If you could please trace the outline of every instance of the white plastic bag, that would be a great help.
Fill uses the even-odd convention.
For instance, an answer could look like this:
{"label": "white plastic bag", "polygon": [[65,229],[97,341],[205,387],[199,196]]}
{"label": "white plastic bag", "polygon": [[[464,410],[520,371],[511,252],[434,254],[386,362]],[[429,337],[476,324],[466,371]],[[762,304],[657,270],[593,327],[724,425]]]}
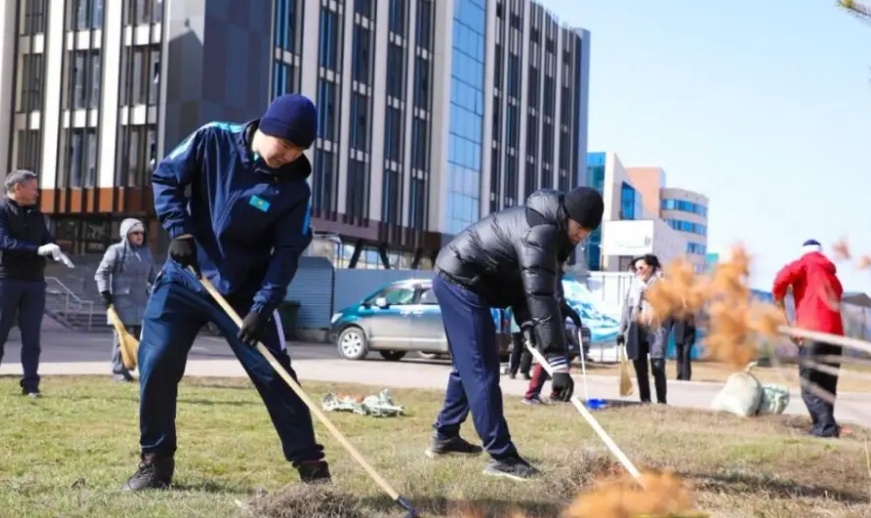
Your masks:
{"label": "white plastic bag", "polygon": [[763,391],[761,401],[758,411],[759,416],[768,414],[779,415],[783,413],[788,405],[790,400],[790,394],[788,389],[779,385],[767,384],[762,387]]}
{"label": "white plastic bag", "polygon": [[749,417],[757,414],[762,400],[763,388],[761,384],[749,371],[755,366],[755,362],[748,365],[744,371],[733,374],[729,377],[724,388],[713,399],[711,406],[714,410],[732,413],[744,417]]}

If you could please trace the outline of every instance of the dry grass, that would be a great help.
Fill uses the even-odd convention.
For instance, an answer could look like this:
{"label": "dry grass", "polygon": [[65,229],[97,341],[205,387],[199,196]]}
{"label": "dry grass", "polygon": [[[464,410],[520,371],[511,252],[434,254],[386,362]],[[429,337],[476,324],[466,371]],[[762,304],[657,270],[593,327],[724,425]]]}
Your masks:
{"label": "dry grass", "polygon": [[[297,475],[281,457],[280,447],[262,404],[247,380],[186,379],[180,389],[178,425],[180,438],[175,489],[145,494],[125,494],[117,489],[137,466],[137,388],[98,378],[49,378],[44,381],[45,398],[36,402],[16,395],[15,384],[5,377],[0,384],[3,425],[0,429],[0,517],[55,518],[134,515],[138,518],[215,517],[284,518],[393,517],[402,515],[319,425],[317,432],[326,447],[336,485],[331,488],[303,488],[296,484]],[[743,518],[854,517],[869,516],[869,479],[864,442],[867,431],[855,426],[853,435],[833,442],[806,437],[810,422],[795,417],[743,419],[731,415],[656,406],[612,408],[595,414],[635,464],[646,471],[672,470],[687,493],[692,508],[715,517]],[[480,475],[485,458],[430,460],[422,455],[443,396],[441,392],[396,389],[393,396],[408,409],[408,416],[381,420],[350,414],[331,414],[336,424],[391,483],[428,517],[456,517],[473,510],[483,517],[507,518],[516,512],[527,518],[561,517],[578,494],[587,495],[598,481],[623,473],[571,406],[528,407],[511,398],[505,402],[506,416],[521,453],[546,473],[541,480],[522,484]],[[371,393],[371,387],[312,383],[305,386],[314,397],[328,392]],[[468,439],[476,439],[470,421],[463,429]],[[595,500],[596,496],[582,496],[577,502]]]}

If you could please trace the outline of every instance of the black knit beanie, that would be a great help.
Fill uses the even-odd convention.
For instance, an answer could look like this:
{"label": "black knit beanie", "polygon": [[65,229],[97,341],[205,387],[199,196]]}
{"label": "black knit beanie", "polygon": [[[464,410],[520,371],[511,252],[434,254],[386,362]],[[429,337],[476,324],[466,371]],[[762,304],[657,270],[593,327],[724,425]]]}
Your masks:
{"label": "black knit beanie", "polygon": [[597,190],[587,187],[579,187],[574,189],[565,195],[563,203],[568,217],[576,222],[583,228],[593,230],[597,229],[601,224],[604,211],[604,203],[601,195]]}

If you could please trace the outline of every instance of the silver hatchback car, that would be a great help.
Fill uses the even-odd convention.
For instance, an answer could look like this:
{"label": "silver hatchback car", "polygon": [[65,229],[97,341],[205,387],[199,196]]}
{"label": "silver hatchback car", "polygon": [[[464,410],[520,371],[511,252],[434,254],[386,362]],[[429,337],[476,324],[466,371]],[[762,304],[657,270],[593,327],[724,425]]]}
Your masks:
{"label": "silver hatchback car", "polygon": [[[337,312],[331,317],[330,340],[336,343],[339,354],[347,360],[363,360],[371,351],[378,351],[383,358],[392,361],[399,361],[409,352],[415,352],[427,359],[449,356],[449,352],[440,310],[429,279],[412,279],[390,283],[362,300]],[[510,327],[505,310],[491,309],[502,355],[507,355],[510,348]]]}

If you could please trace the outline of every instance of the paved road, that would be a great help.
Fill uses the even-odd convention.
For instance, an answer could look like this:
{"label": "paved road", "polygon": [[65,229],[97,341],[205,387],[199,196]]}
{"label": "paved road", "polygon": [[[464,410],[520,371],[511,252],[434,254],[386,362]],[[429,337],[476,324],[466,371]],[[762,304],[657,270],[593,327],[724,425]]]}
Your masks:
{"label": "paved road", "polygon": [[[332,346],[311,344],[290,344],[294,367],[303,381],[344,382],[378,386],[444,389],[449,368],[447,362],[407,359],[400,362],[385,362],[375,355],[367,361],[353,362],[340,359]],[[46,329],[43,336],[43,359],[40,371],[41,375],[107,374],[111,334],[88,334]],[[185,373],[190,376],[217,376],[244,377],[245,373],[224,341],[218,337],[201,336],[196,340]],[[669,403],[678,406],[708,408],[714,396],[723,386],[718,383],[669,381]],[[835,413],[840,421],[858,423],[871,427],[871,408],[867,394],[841,393]],[[587,379],[591,397],[619,399],[617,379],[612,376],[591,376]],[[9,375],[20,375],[18,335],[14,334],[7,343],[0,374]],[[522,396],[527,382],[502,378],[503,393],[510,397]],[[806,411],[798,394],[793,392],[787,413],[806,415]],[[576,392],[583,397],[583,386],[577,377]]]}

